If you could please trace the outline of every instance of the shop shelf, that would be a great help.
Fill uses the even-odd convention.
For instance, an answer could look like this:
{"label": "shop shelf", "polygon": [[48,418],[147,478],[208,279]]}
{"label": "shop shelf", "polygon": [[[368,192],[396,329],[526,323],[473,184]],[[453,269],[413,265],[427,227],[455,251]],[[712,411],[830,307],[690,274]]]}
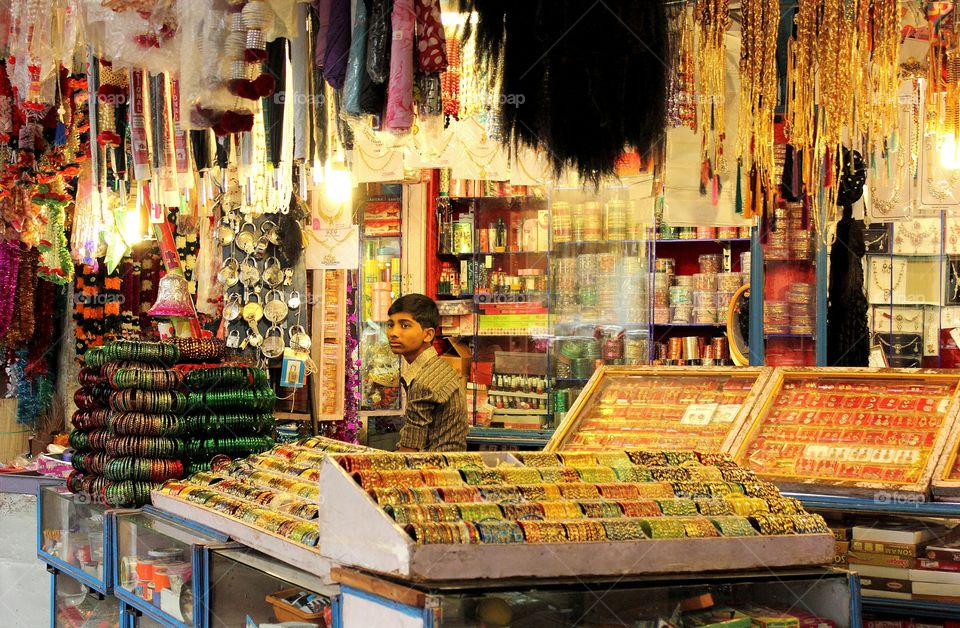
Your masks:
{"label": "shop shelf", "polygon": [[458,295],[451,294],[447,293],[438,293],[436,298],[453,299],[471,299],[475,296],[471,293],[462,293]]}
{"label": "shop shelf", "polygon": [[726,322],[722,323],[653,323],[653,326],[661,328],[666,327],[726,327]]}
{"label": "shop shelf", "polygon": [[809,510],[834,510],[856,512],[869,512],[915,516],[944,517],[960,518],[960,503],[946,502],[930,502],[918,497],[900,495],[879,491],[873,498],[832,495],[793,493],[783,493],[784,495],[798,498]]}
{"label": "shop shelf", "polygon": [[793,338],[812,339],[816,338],[814,334],[805,334],[783,333],[769,333],[764,335],[767,338]]}
{"label": "shop shelf", "polygon": [[729,243],[747,243],[751,241],[751,238],[730,238],[728,239],[712,238],[706,239],[653,239],[648,241],[660,244],[658,243],[716,243],[720,244]]}
{"label": "shop shelf", "polygon": [[545,393],[541,394],[526,392],[508,391],[504,391],[493,389],[487,389],[488,394],[492,395],[523,398],[540,399],[548,399],[549,395]]}
{"label": "shop shelf", "polygon": [[554,247],[575,246],[593,245],[602,246],[607,246],[621,244],[645,244],[651,242],[651,240],[643,239],[626,239],[622,240],[616,240],[580,241],[552,242]]}
{"label": "shop shelf", "polygon": [[544,430],[532,429],[528,430],[471,426],[467,437],[468,441],[480,444],[493,444],[527,446],[536,445],[541,447],[547,443],[553,434],[554,429]]}

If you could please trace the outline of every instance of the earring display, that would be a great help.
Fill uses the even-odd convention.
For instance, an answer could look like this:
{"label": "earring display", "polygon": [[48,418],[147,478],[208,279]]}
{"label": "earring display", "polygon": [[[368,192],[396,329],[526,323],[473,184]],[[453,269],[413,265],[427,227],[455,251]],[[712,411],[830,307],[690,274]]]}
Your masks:
{"label": "earring display", "polygon": [[890,254],[891,240],[892,224],[879,226],[875,225],[870,228],[864,229],[864,243],[867,254]]}
{"label": "earring display", "polygon": [[880,344],[886,354],[889,366],[896,368],[916,368],[920,366],[923,355],[923,335],[917,334],[875,334],[874,341]]}
{"label": "earring display", "polygon": [[[837,369],[783,369],[765,392],[773,400],[756,415],[733,444],[732,453],[742,465],[786,490],[810,490],[810,483],[816,483],[816,492],[851,495],[873,495],[877,489],[908,493],[925,493],[930,475],[958,412],[957,389],[960,375],[935,372],[879,372],[869,369],[853,369],[837,374]],[[887,353],[907,359],[919,360],[923,338],[920,334],[878,334],[876,338]]]}
{"label": "earring display", "polygon": [[902,303],[906,302],[906,284],[907,260],[900,258],[893,258],[885,256],[870,256],[868,264],[867,294],[869,302],[877,304]]}

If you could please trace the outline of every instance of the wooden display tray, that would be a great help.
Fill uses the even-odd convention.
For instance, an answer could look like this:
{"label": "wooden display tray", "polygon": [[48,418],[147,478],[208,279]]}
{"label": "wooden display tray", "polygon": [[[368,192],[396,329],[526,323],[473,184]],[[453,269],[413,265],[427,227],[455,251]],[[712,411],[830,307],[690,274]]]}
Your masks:
{"label": "wooden display tray", "polygon": [[949,501],[953,502],[960,501],[960,478],[950,479],[951,470],[960,463],[960,420],[955,420],[942,453],[934,471],[931,486],[931,491],[934,499],[941,501]]}
{"label": "wooden display tray", "polygon": [[[562,450],[570,439],[579,429],[583,414],[605,377],[661,377],[665,379],[673,378],[704,377],[735,377],[743,379],[754,378],[754,384],[729,427],[728,436],[737,434],[749,419],[752,411],[773,371],[771,367],[684,367],[662,366],[603,366],[595,372],[568,411],[565,418],[543,450],[553,452]],[[727,448],[720,451],[728,452]]]}
{"label": "wooden display tray", "polygon": [[901,383],[906,379],[934,381],[951,383],[954,388],[944,415],[944,421],[934,444],[930,449],[930,455],[918,481],[911,483],[897,483],[863,480],[835,480],[820,478],[800,478],[789,475],[775,475],[758,473],[762,478],[775,483],[782,491],[889,499],[904,498],[911,499],[924,498],[928,493],[935,468],[942,457],[942,453],[950,439],[951,426],[955,425],[960,406],[960,370],[932,369],[859,368],[807,367],[777,367],[762,393],[762,401],[738,434],[731,432],[722,450],[729,452],[742,467],[750,469],[745,459],[750,440],[763,424],[786,378],[814,379],[831,378],[846,378],[852,380],[875,379],[888,379],[894,383]]}
{"label": "wooden display tray", "polygon": [[151,495],[153,504],[156,508],[209,527],[227,535],[232,539],[274,558],[315,575],[326,584],[333,584],[330,576],[331,562],[323,557],[318,550],[298,544],[271,532],[250,525],[175,496],[153,491]]}
{"label": "wooden display tray", "polygon": [[562,577],[609,576],[704,572],[832,564],[836,541],[831,534],[625,541],[594,543],[481,545],[419,545],[334,461],[328,458],[321,464],[320,491],[326,504],[336,504],[336,508],[322,508],[319,517],[320,553],[332,562],[419,582],[478,579],[482,580],[521,577]]}

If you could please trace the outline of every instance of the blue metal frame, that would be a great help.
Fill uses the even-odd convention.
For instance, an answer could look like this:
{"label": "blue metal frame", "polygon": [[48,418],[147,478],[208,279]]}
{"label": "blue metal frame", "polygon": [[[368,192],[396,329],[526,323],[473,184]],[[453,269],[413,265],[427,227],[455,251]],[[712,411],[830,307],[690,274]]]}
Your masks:
{"label": "blue metal frame", "polygon": [[[103,541],[103,579],[100,580],[62,559],[58,558],[43,550],[42,532],[43,528],[43,484],[38,489],[36,494],[37,502],[36,555],[41,561],[101,594],[108,595],[112,593],[114,555],[112,549],[112,515],[109,509],[104,508]],[[76,497],[73,493],[61,496],[65,499],[72,499]]]}
{"label": "blue metal frame", "polygon": [[[345,597],[348,594],[396,611],[408,617],[419,618],[423,621],[425,626],[432,626],[432,619],[428,620],[427,615],[429,609],[422,609],[410,606],[346,585],[341,585],[341,597]],[[340,607],[341,614],[343,600],[341,600]]]}
{"label": "blue metal frame", "polygon": [[332,628],[342,628],[342,612],[341,595],[337,595],[332,598],[331,602]]}
{"label": "blue metal frame", "polygon": [[50,628],[55,628],[56,608],[56,577],[57,573],[56,569],[52,569],[51,572],[50,597]]}
{"label": "blue metal frame", "polygon": [[908,600],[862,597],[862,603],[863,609],[868,611],[881,612],[904,616],[921,616],[926,618],[957,619],[960,615],[960,604],[951,604],[920,600]]}
{"label": "blue metal frame", "polygon": [[850,593],[850,626],[862,626],[862,612],[861,587],[859,574],[851,573],[848,576],[848,581]]}
{"label": "blue metal frame", "polygon": [[784,493],[784,496],[794,497],[802,501],[805,507],[811,510],[825,509],[830,510],[840,510],[862,512],[872,512],[918,516],[960,518],[960,503],[913,501],[901,501],[891,496],[886,499],[828,495],[793,493]]}
{"label": "blue metal frame", "polygon": [[[140,598],[124,588],[119,582],[119,569],[113,570],[113,585],[114,595],[129,606],[159,622],[179,628],[206,628],[206,618],[202,611],[206,603],[206,588],[207,578],[205,562],[202,556],[203,540],[191,546],[192,587],[194,598],[193,616],[190,624],[179,621],[152,604]],[[198,533],[212,537],[213,542],[226,542],[228,537],[210,528],[146,505],[141,513],[155,518],[182,525]],[[117,536],[119,525],[115,523],[112,529],[112,540],[115,550],[115,558],[119,560],[118,541]]]}
{"label": "blue metal frame", "polygon": [[749,334],[748,342],[749,350],[749,365],[754,366],[763,366],[765,359],[765,343],[763,331],[763,303],[764,285],[763,250],[760,242],[759,227],[755,226],[750,229],[752,234],[750,247],[751,255]]}

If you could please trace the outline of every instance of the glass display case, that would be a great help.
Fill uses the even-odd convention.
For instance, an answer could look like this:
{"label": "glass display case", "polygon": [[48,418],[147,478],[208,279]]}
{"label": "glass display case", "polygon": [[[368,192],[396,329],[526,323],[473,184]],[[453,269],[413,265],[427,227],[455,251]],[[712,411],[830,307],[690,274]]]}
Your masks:
{"label": "glass display case", "polygon": [[696,367],[628,367],[604,366],[593,377],[547,446],[547,451],[568,450],[589,450],[600,451],[621,448],[671,449],[706,451],[723,451],[722,446],[729,435],[738,433],[753,407],[770,374],[771,368]]}
{"label": "glass display case", "polygon": [[845,628],[861,626],[857,575],[831,569],[709,574],[697,576],[642,580],[579,579],[577,583],[542,581],[499,581],[496,588],[480,582],[440,586],[402,584],[379,578],[364,579],[346,570],[342,577],[341,624],[347,628],[355,626],[392,625],[456,628],[507,625],[518,628],[549,626],[721,626],[725,628],[749,628],[753,626],[827,626]]}
{"label": "glass display case", "polygon": [[327,628],[332,626],[332,599],[338,594],[338,590],[313,574],[297,569],[250,548],[239,546],[204,550],[210,586],[207,602],[209,609],[209,620],[207,625],[211,628],[232,628],[245,625],[251,620],[256,624],[296,621]]}
{"label": "glass display case", "polygon": [[775,370],[763,394],[763,401],[739,436],[727,443],[730,452],[740,464],[786,490],[815,493],[873,496],[879,491],[896,494],[925,495],[958,414],[960,375],[954,372],[871,369],[779,369]]}
{"label": "glass display case", "polygon": [[116,555],[114,579],[114,594],[121,600],[162,625],[184,627],[199,627],[205,625],[202,612],[207,583],[200,548],[205,544],[226,542],[228,537],[218,532],[158,511],[149,506],[140,511],[128,511],[117,513],[113,532],[113,544]]}
{"label": "glass display case", "polygon": [[561,421],[598,364],[637,365],[650,363],[649,261],[650,257],[649,233],[653,218],[649,210],[650,203],[636,197],[652,186],[650,177],[629,177],[614,183],[604,184],[598,189],[589,186],[555,187],[551,194],[551,328],[552,336],[551,374],[554,382],[551,397],[554,425]]}
{"label": "glass display case", "polygon": [[368,189],[366,198],[361,202],[362,215],[361,266],[358,294],[358,327],[361,376],[361,390],[360,411],[397,414],[401,408],[400,387],[400,358],[391,352],[386,334],[387,313],[392,302],[401,295],[401,192],[399,186],[376,186],[377,189]]}
{"label": "glass display case", "polygon": [[91,591],[88,584],[76,580],[64,572],[56,572],[51,577],[51,587],[52,591],[51,606],[52,620],[50,625],[54,628],[121,628],[121,606],[116,598]]}
{"label": "glass display case", "polygon": [[113,587],[111,555],[112,538],[111,531],[113,521],[104,505],[96,503],[87,497],[70,493],[65,486],[41,486],[38,497],[37,554],[40,559],[77,581],[101,593],[109,594]]}

